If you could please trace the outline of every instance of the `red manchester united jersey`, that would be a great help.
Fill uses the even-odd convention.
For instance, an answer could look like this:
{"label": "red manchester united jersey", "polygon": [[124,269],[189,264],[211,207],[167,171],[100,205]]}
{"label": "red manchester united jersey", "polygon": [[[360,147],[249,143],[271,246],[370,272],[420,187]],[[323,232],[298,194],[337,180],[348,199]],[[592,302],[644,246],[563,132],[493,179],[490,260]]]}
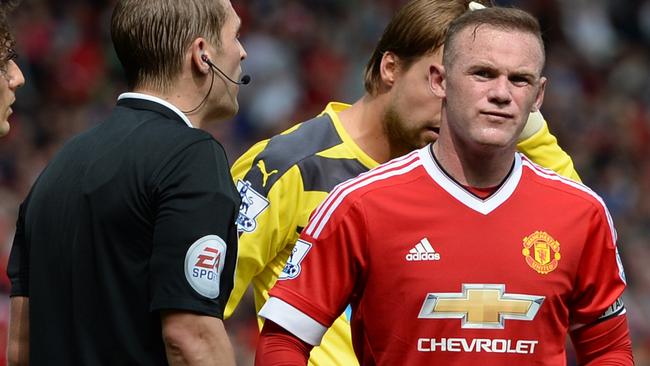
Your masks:
{"label": "red manchester united jersey", "polygon": [[351,324],[355,352],[363,365],[393,365],[468,364],[497,365],[512,364],[561,365],[565,363],[565,340],[569,328],[592,323],[617,302],[625,287],[624,274],[617,254],[615,233],[610,216],[601,199],[585,186],[565,179],[517,154],[511,172],[497,191],[485,200],[472,195],[441,170],[428,147],[386,164],[339,185],[314,213],[294,250],[297,276],[291,280],[279,281],[270,293],[272,297],[259,314],[287,329],[308,343],[317,344],[327,328],[350,303],[353,309]]}

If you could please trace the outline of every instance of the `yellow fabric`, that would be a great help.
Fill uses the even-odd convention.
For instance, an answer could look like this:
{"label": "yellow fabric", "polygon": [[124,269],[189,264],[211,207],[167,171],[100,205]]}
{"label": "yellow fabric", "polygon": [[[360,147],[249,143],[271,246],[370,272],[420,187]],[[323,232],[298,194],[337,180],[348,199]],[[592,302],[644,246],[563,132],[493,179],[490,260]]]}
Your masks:
{"label": "yellow fabric", "polygon": [[559,146],[557,140],[550,132],[545,120],[543,126],[534,134],[530,137],[518,143],[517,147],[519,151],[523,153],[537,164],[552,170],[563,176],[578,182],[581,182],[580,178],[569,155]]}
{"label": "yellow fabric", "polygon": [[543,127],[544,123],[544,118],[540,111],[536,111],[530,113],[527,121],[518,139],[518,143],[531,137],[539,131]]}
{"label": "yellow fabric", "polygon": [[[267,198],[270,203],[269,207],[257,217],[257,227],[254,232],[241,234],[239,242],[239,253],[234,288],[226,308],[225,317],[230,317],[238,304],[250,283],[252,283],[257,313],[268,298],[268,292],[279,276],[299,235],[296,228],[306,226],[311,213],[327,196],[328,192],[312,191],[304,191],[300,169],[295,164],[275,182],[268,192]],[[317,366],[346,365],[359,365],[352,348],[350,326],[344,314],[332,326],[325,335],[320,345],[311,351],[309,364]],[[350,106],[340,103],[330,103],[323,112],[331,118],[343,143],[316,153],[320,156],[333,159],[355,159],[368,169],[379,165],[357,146],[342,127],[337,113]],[[255,145],[236,161],[231,169],[235,182],[242,179],[251,168],[256,156],[266,149],[269,139]],[[282,133],[289,133],[298,127],[294,127]],[[260,328],[263,321],[258,318]],[[319,138],[314,136],[315,142]]]}

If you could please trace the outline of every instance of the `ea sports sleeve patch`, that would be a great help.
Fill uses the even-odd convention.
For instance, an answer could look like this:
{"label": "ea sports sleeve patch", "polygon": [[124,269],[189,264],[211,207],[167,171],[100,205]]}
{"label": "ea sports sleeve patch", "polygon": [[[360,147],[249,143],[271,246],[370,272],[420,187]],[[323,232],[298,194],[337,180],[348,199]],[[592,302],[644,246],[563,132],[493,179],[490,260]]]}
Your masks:
{"label": "ea sports sleeve patch", "polygon": [[187,281],[194,290],[201,295],[210,299],[214,299],[218,297],[220,293],[220,280],[226,258],[227,246],[223,239],[216,235],[208,235],[199,239],[191,245],[186,254],[185,259],[185,276]]}

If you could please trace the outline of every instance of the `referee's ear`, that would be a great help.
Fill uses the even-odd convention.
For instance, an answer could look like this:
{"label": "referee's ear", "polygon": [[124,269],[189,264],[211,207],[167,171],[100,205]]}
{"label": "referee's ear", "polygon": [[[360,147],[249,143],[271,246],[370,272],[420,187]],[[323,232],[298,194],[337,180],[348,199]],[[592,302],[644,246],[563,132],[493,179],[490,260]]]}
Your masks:
{"label": "referee's ear", "polygon": [[194,40],[190,46],[189,51],[189,61],[191,65],[192,70],[201,74],[208,75],[210,72],[210,67],[209,63],[205,61],[205,59],[210,60],[210,52],[208,49],[208,43],[203,37],[199,37]]}

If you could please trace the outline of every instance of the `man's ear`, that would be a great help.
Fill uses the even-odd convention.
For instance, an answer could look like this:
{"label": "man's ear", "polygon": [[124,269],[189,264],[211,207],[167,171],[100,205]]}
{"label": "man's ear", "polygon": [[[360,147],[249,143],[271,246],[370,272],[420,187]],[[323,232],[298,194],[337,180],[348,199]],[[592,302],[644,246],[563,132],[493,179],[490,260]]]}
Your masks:
{"label": "man's ear", "polygon": [[382,58],[380,64],[380,74],[383,84],[391,88],[395,82],[397,78],[397,73],[399,72],[400,62],[399,57],[392,52],[388,51],[383,53]]}
{"label": "man's ear", "polygon": [[208,74],[210,70],[209,64],[204,60],[204,56],[210,59],[210,55],[208,49],[208,44],[206,40],[201,37],[197,37],[192,43],[189,50],[190,54],[190,62],[193,66],[192,68],[204,74]]}
{"label": "man's ear", "polygon": [[430,65],[429,70],[429,85],[432,92],[435,96],[442,99],[446,97],[446,76],[444,66],[440,64],[435,63]]}
{"label": "man's ear", "polygon": [[539,87],[537,95],[531,111],[531,112],[535,112],[539,111],[542,105],[544,98],[545,91],[545,87],[547,82],[547,78],[545,77],[541,77],[539,83]]}

